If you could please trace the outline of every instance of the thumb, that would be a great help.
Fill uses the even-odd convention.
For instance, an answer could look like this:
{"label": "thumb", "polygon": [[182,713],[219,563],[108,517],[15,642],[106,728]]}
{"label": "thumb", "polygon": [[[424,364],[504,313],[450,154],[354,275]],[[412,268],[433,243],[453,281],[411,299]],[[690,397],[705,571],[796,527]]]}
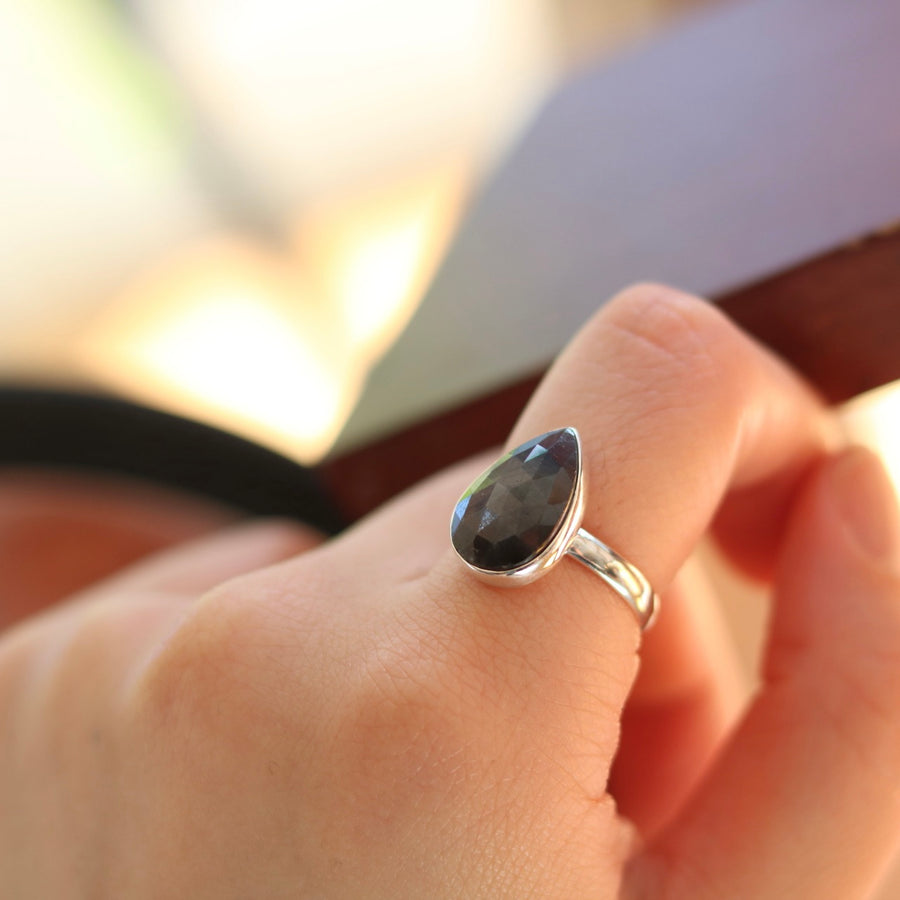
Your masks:
{"label": "thumb", "polygon": [[811,478],[796,503],[783,550],[761,690],[719,760],[679,819],[637,859],[631,873],[639,894],[680,898],[805,896],[843,898],[868,896],[892,857],[900,828],[900,793],[897,789],[897,762],[900,756],[900,523],[890,484],[875,455],[856,447],[825,463]]}

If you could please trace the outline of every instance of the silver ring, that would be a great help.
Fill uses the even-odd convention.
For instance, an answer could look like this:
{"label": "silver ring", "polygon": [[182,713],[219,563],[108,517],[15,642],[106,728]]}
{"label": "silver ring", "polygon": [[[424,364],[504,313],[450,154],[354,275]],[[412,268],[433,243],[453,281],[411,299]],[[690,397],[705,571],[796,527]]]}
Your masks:
{"label": "silver ring", "polygon": [[456,553],[469,570],[486,582],[508,587],[534,582],[568,554],[602,578],[628,605],[643,630],[651,625],[657,612],[658,599],[644,575],[611,548],[582,528],[585,506],[585,483],[580,436],[574,427],[563,427],[535,437],[501,457],[474,481],[456,503],[451,522],[451,539]]}

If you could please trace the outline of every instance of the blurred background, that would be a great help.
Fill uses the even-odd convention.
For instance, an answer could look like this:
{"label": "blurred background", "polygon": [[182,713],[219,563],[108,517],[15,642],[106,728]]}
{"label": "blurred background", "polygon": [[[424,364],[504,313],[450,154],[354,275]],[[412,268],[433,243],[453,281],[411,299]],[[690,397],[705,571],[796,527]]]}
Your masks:
{"label": "blurred background", "polygon": [[571,71],[648,34],[700,4],[699,0],[346,0],[330,4],[276,0],[121,0],[0,0],[0,376],[22,382],[100,388],[239,433],[307,464],[319,461],[336,442],[371,367],[402,330],[422,296],[471,196],[496,167],[538,106]]}
{"label": "blurred background", "polygon": [[[346,0],[330,4],[276,0],[65,0],[0,0],[0,379],[5,383],[107,393],[218,427],[308,465],[387,433],[400,424],[545,363],[588,313],[580,308],[511,369],[479,370],[446,399],[401,371],[347,427],[370,372],[413,317],[463,220],[471,200],[496,175],[545,102],[581,72],[713,12],[748,4],[726,0]],[[726,277],[660,267],[648,253],[624,277],[669,277],[687,289],[710,290]],[[874,428],[892,463],[898,456],[896,403]],[[715,48],[704,48],[695,64],[709,66],[704,80],[715,81]],[[519,319],[510,332],[524,345],[529,325]],[[793,257],[761,259],[761,267],[784,267]],[[513,305],[511,297],[484,296],[479,303]],[[671,254],[681,250],[675,231],[666,238]],[[821,236],[798,252],[825,249]],[[615,128],[626,126],[631,112],[622,109]],[[757,271],[748,267],[730,277],[744,280]],[[855,238],[856,223],[835,234]],[[548,265],[551,291],[560,279]],[[819,219],[841,218],[826,207]],[[854,422],[868,417],[856,404]]]}
{"label": "blurred background", "polygon": [[[578,71],[729,0],[342,0],[330,4],[270,0],[120,0],[0,0],[0,377],[8,382],[101,390],[223,428],[306,464],[318,463],[339,440],[372,367],[398,337],[422,298],[472,198],[502,163],[544,101]],[[348,445],[377,436],[382,409],[376,404],[363,429],[345,440]],[[881,425],[880,440],[897,442]]]}
{"label": "blurred background", "polygon": [[[628,278],[664,278],[713,296],[780,274],[766,292],[741,295],[747,324],[764,320],[770,340],[808,367],[831,398],[843,400],[848,434],[877,448],[900,484],[900,389],[853,373],[876,355],[900,361],[899,127],[894,109],[875,103],[880,89],[895,97],[900,17],[875,0],[526,0],[0,0],[0,395],[22,389],[110,397],[219,430],[279,456],[230,456],[213,444],[223,484],[254,465],[262,483],[282,464],[312,467],[358,450],[426,417],[540,370],[601,299]],[[86,406],[36,430],[1,404],[3,440],[16,436],[15,466],[0,467],[0,563],[6,578],[2,625],[147,552],[231,521],[235,509],[137,485],[38,472],[27,463],[48,457],[36,444],[52,435],[59,464],[95,420]],[[765,616],[757,589],[735,580],[709,550],[713,577],[728,588],[727,613],[745,661],[749,689]],[[132,428],[128,454],[152,449],[171,422],[106,416],[102,440]],[[598,239],[590,183],[594,164],[605,191],[620,187]],[[528,249],[518,238],[558,201],[561,217]],[[373,468],[356,478],[338,466],[330,485],[371,490]],[[617,89],[615,118],[598,125],[584,115]],[[418,434],[412,449],[442,464],[443,440]],[[584,143],[583,180],[567,184],[568,150]],[[797,296],[821,297],[842,278],[849,287],[820,307],[793,305]],[[177,453],[189,456],[208,432],[188,432]],[[617,77],[597,82],[592,74],[623,59]],[[658,67],[626,62],[644,46]],[[847,338],[858,322],[869,322],[865,342]],[[697,103],[678,106],[679,77]],[[812,281],[805,261],[828,253]],[[581,245],[570,222],[584,222],[589,240]],[[877,295],[878,312],[859,312],[866,297]],[[770,143],[752,147],[745,136],[766,133]],[[803,331],[813,309],[819,331]],[[380,368],[393,347],[400,362]]]}

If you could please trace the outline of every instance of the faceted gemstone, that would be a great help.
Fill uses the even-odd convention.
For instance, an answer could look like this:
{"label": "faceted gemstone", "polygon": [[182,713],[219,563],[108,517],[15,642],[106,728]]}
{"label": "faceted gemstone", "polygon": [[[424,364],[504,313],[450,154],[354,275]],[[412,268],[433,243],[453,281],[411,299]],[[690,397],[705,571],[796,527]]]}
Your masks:
{"label": "faceted gemstone", "polygon": [[522,566],[537,556],[551,541],[561,526],[565,513],[574,497],[579,453],[577,436],[572,428],[563,428],[534,438],[502,457],[472,483],[456,505],[451,524],[453,546],[464,560],[477,568],[500,572]]}

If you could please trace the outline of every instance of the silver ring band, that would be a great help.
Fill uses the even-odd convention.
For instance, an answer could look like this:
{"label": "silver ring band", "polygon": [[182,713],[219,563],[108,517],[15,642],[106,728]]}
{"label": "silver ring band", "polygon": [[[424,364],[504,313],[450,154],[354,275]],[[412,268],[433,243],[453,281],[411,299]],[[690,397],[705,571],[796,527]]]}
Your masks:
{"label": "silver ring band", "polygon": [[635,567],[630,564],[611,548],[582,528],[580,528],[573,538],[566,552],[602,578],[628,604],[643,630],[651,625],[657,612],[657,598],[645,576]]}
{"label": "silver ring band", "polygon": [[659,603],[646,577],[618,553],[581,527],[585,509],[585,485],[580,436],[574,427],[564,427],[538,436],[505,454],[472,483],[456,504],[451,522],[451,540],[459,558],[478,577],[493,584],[512,586],[532,582],[551,569],[565,554],[573,557],[600,577],[626,602],[643,630],[652,625]]}

